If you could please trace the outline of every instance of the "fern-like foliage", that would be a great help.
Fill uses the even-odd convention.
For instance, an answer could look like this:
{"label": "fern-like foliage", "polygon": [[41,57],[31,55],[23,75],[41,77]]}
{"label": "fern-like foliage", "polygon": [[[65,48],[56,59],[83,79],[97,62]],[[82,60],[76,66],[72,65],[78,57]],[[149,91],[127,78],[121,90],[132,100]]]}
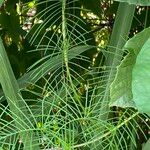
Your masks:
{"label": "fern-like foliage", "polygon": [[[35,142],[26,141],[30,144],[25,148],[32,149],[34,143],[38,145],[39,149],[48,150],[103,150],[128,150],[137,146],[137,139],[140,132],[146,139],[146,135],[140,125],[141,120],[144,124],[145,128],[149,127],[145,120],[146,116],[142,116],[134,110],[127,109],[125,110],[114,108],[108,108],[108,100],[107,98],[104,104],[104,94],[108,93],[107,97],[109,97],[109,87],[105,85],[111,79],[108,72],[113,69],[113,66],[105,66],[105,55],[110,52],[97,46],[94,41],[94,38],[86,21],[81,17],[81,13],[86,10],[82,8],[80,0],[40,0],[35,2],[35,6],[37,13],[33,19],[34,23],[31,29],[26,36],[30,43],[36,47],[34,51],[41,54],[41,59],[29,68],[28,73],[23,76],[22,79],[26,80],[27,87],[20,89],[24,98],[20,100],[25,103],[25,108],[13,106],[20,111],[27,121],[21,120],[23,125],[24,129],[17,128],[15,125],[16,120],[21,119],[8,108],[9,106],[5,107],[1,103],[0,110],[0,129],[0,145],[2,149],[7,150],[25,149],[24,146],[25,141],[19,135],[25,132],[31,133],[30,139]],[[101,53],[101,63],[97,66],[93,65],[91,54],[96,53],[98,48]],[[27,119],[24,113],[23,113],[26,108],[29,116]],[[101,116],[105,116],[106,118],[102,120]],[[112,55],[116,55],[114,52]]]}

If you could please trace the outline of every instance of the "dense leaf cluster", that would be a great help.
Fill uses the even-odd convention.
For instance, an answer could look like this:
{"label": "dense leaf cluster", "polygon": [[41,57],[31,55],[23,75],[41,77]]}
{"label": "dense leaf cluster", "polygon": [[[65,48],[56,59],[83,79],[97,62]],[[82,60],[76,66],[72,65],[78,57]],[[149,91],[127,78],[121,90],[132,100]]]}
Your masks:
{"label": "dense leaf cluster", "polygon": [[[146,150],[149,146],[148,133],[150,128],[149,123],[150,108],[149,101],[150,96],[149,87],[150,72],[149,63],[150,27],[150,4],[149,0],[143,0],[139,1],[135,0],[116,0],[120,2],[108,0],[77,0],[0,0],[0,86],[0,149],[5,150],[38,150],[42,149],[57,150],[114,150]],[[146,145],[141,145],[146,142]]]}

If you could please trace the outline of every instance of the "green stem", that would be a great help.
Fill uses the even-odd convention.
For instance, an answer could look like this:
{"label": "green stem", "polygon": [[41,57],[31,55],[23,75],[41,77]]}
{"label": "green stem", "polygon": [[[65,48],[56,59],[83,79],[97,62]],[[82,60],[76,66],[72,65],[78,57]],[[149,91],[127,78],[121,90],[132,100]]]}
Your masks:
{"label": "green stem", "polygon": [[146,11],[144,24],[144,28],[148,27],[147,26],[148,15],[149,11],[149,7],[147,5]]}
{"label": "green stem", "polygon": [[[116,16],[114,25],[109,44],[109,48],[107,49],[108,53],[106,57],[106,60],[105,65],[108,66],[108,71],[107,72],[105,75],[105,83],[104,81],[105,88],[104,90],[100,88],[98,91],[97,91],[100,96],[99,98],[99,95],[96,99],[97,107],[94,109],[99,110],[97,115],[97,113],[95,114],[94,112],[93,116],[98,115],[100,120],[105,121],[109,120],[108,119],[108,115],[110,111],[109,104],[110,100],[109,93],[110,92],[109,89],[112,82],[116,73],[116,68],[120,63],[124,53],[122,49],[125,44],[128,37],[132,22],[135,10],[135,6],[134,5],[130,5],[127,3],[121,2],[119,5]],[[103,146],[95,142],[95,144],[100,145],[96,148],[98,149],[101,149],[102,147]],[[104,93],[102,99],[101,96],[99,93]],[[101,127],[101,131],[106,129],[102,128]],[[103,141],[96,141],[100,143]],[[111,68],[110,70],[109,68],[110,66]]]}
{"label": "green stem", "polygon": [[[116,73],[116,68],[120,63],[123,56],[124,51],[122,49],[126,42],[128,38],[129,33],[134,15],[135,9],[135,5],[130,5],[127,3],[121,2],[119,5],[117,12],[113,29],[110,40],[109,47],[107,51],[109,52],[106,57],[106,66],[111,66],[111,67],[110,71],[109,69],[106,75],[106,82],[105,84],[106,86],[102,102],[101,103],[100,114],[101,114],[105,113],[106,115],[101,115],[100,119],[105,120],[107,120],[107,112],[109,111],[109,106],[108,108],[109,102],[109,88],[113,80]],[[104,107],[105,106],[107,107]]]}
{"label": "green stem", "polygon": [[[1,67],[0,76],[0,82],[2,86],[3,91],[7,100],[10,110],[12,113],[12,118],[14,118],[15,124],[18,129],[18,130],[23,131],[28,128],[31,127],[30,120],[27,113],[26,106],[25,102],[24,102],[20,92],[19,91],[19,87],[16,79],[13,72],[7,55],[4,47],[3,44],[1,37],[0,38],[0,69]],[[39,150],[38,146],[36,146],[32,145],[35,144],[37,145],[37,143],[32,143],[34,137],[32,133],[27,131],[25,132],[20,132],[20,136],[24,144],[24,150],[31,150],[37,148],[35,149]],[[21,110],[23,109],[24,111]]]}
{"label": "green stem", "polygon": [[67,37],[67,32],[66,27],[67,27],[65,14],[66,4],[66,0],[62,0],[62,27],[63,43],[63,53],[64,61],[66,69],[67,74],[66,72],[66,74],[67,78],[70,83],[72,89],[76,99],[78,102],[81,108],[84,110],[84,108],[77,93],[72,80],[69,68],[68,61],[68,57],[69,43]]}

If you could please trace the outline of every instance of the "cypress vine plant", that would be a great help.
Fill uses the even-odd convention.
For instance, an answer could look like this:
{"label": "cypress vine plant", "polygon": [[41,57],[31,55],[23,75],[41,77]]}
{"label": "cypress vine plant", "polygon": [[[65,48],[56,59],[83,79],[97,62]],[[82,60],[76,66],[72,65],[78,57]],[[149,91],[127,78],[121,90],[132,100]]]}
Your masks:
{"label": "cypress vine plant", "polygon": [[[31,149],[70,150],[75,149],[95,150],[100,149],[133,150],[137,148],[137,140],[139,130],[147,139],[147,137],[139,123],[141,120],[147,129],[150,129],[145,119],[149,113],[149,108],[147,108],[146,114],[140,114],[136,109],[143,112],[143,108],[136,95],[136,82],[133,82],[139,78],[135,75],[138,70],[137,64],[133,63],[138,54],[141,49],[145,52],[149,44],[149,34],[145,34],[149,29],[138,34],[126,42],[130,29],[135,9],[135,4],[150,4],[145,2],[138,3],[130,1],[133,5],[124,2],[120,2],[117,13],[110,41],[106,49],[96,45],[87,22],[81,17],[81,13],[87,10],[82,7],[84,1],[74,0],[40,0],[34,2],[34,6],[37,10],[37,14],[34,17],[34,23],[30,31],[27,33],[25,38],[30,41],[31,44],[35,46],[34,50],[41,55],[40,59],[28,69],[28,72],[16,81],[9,63],[2,41],[0,49],[0,63],[2,70],[0,73],[0,80],[4,94],[8,103],[7,107],[1,103],[0,111],[0,143],[1,149],[8,150],[22,149],[26,150]],[[133,93],[133,99],[129,99],[137,105],[132,105],[133,109],[128,108],[124,109],[118,108],[112,109],[109,105],[124,107],[123,104],[126,103],[129,107],[129,101],[123,97],[126,86],[125,82],[130,83],[124,79],[125,73],[121,71],[121,67],[127,60],[131,64],[129,78],[131,78],[130,82],[132,86],[130,92]],[[93,65],[91,51],[96,53],[98,48],[104,58],[98,66]],[[132,53],[132,49],[136,49],[134,44],[144,36],[144,38],[135,54],[133,58],[129,57]],[[116,87],[120,89],[122,95],[117,95]],[[145,55],[142,53],[137,60],[143,59]],[[6,115],[12,118],[8,120],[4,119]],[[124,58],[125,50],[130,51]]]}

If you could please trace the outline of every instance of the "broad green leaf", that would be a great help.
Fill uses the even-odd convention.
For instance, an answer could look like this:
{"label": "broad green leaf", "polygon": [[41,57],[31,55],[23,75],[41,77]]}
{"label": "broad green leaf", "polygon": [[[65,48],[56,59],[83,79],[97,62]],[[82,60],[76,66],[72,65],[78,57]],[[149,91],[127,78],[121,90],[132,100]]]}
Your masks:
{"label": "broad green leaf", "polygon": [[134,100],[133,102],[132,87],[132,71],[136,61],[136,58],[139,52],[147,40],[150,36],[150,28],[148,28],[139,33],[129,40],[128,40],[123,49],[128,51],[129,52],[124,58],[121,63],[117,68],[117,73],[115,78],[113,82],[110,87],[110,94],[111,100],[110,104],[111,106],[128,107],[135,107]]}
{"label": "broad green leaf", "polygon": [[149,150],[150,148],[150,138],[144,145],[142,149],[143,150]]}
{"label": "broad green leaf", "polygon": [[[25,105],[20,102],[19,104],[20,95],[19,97],[20,92],[19,94],[19,88],[18,84],[16,80],[13,72],[7,55],[5,49],[3,45],[2,39],[0,37],[0,69],[1,67],[0,76],[0,82],[5,95],[7,97],[9,106],[11,110],[17,111],[14,113],[18,114],[17,110],[15,110],[16,106],[18,106],[19,107],[23,107],[21,106]],[[14,104],[16,105],[15,107]]]}
{"label": "broad green leaf", "polygon": [[138,5],[145,6],[150,6],[150,0],[114,0],[117,1],[122,2],[126,2],[130,4]]}
{"label": "broad green leaf", "polygon": [[133,99],[136,104],[137,107],[140,112],[149,114],[150,116],[150,38],[149,38],[142,48],[137,57],[136,62],[133,68],[132,79],[132,87]]}

